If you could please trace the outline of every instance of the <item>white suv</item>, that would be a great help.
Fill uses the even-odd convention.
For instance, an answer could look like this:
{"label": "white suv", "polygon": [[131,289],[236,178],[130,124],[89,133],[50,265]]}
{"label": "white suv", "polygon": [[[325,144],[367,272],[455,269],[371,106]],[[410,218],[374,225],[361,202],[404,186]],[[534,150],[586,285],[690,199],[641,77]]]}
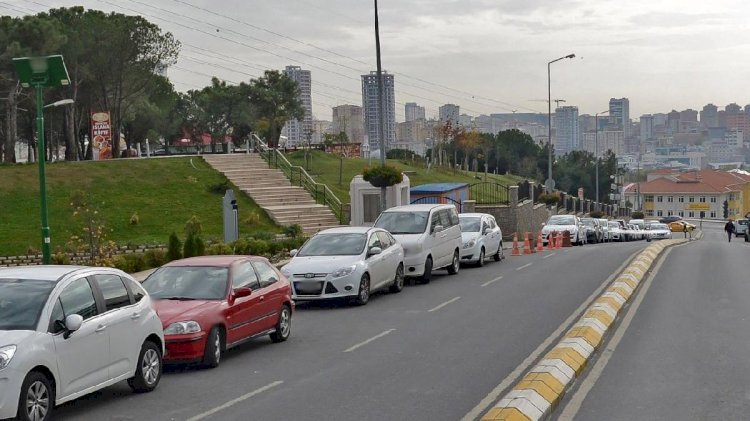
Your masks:
{"label": "white suv", "polygon": [[39,266],[0,269],[0,391],[0,419],[16,417],[20,420],[46,421],[50,419],[56,406],[124,380],[137,392],[148,392],[156,388],[161,377],[164,339],[161,322],[152,307],[149,296],[132,277],[116,269],[67,266]]}
{"label": "white suv", "polygon": [[375,226],[389,231],[404,248],[404,262],[407,277],[420,278],[421,283],[426,283],[430,281],[433,269],[446,268],[451,275],[458,273],[460,266],[460,252],[462,245],[461,229],[459,223],[459,218],[455,206],[443,204],[420,204],[400,206],[388,209],[382,213],[375,222]]}

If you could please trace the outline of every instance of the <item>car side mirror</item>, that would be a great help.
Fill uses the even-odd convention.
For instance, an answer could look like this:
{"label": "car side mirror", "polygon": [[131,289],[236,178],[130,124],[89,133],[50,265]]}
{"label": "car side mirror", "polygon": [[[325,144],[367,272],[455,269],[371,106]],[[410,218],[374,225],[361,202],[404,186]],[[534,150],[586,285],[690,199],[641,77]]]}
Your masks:
{"label": "car side mirror", "polygon": [[247,287],[242,287],[234,289],[233,294],[235,299],[237,298],[241,298],[250,296],[252,293],[252,289]]}
{"label": "car side mirror", "polygon": [[64,338],[67,339],[70,335],[72,333],[80,329],[84,320],[82,316],[78,314],[71,314],[66,317],[64,322],[65,326],[65,331]]}
{"label": "car side mirror", "polygon": [[382,253],[382,249],[379,247],[372,247],[368,252],[368,256],[378,255]]}
{"label": "car side mirror", "polygon": [[436,225],[433,229],[433,233],[438,233],[444,230],[444,227],[441,225]]}
{"label": "car side mirror", "polygon": [[297,249],[294,249],[289,252],[290,257],[295,257],[297,255],[298,251]]}
{"label": "car side mirror", "polygon": [[546,226],[546,223],[542,222],[544,223],[541,223],[542,228],[543,227]]}

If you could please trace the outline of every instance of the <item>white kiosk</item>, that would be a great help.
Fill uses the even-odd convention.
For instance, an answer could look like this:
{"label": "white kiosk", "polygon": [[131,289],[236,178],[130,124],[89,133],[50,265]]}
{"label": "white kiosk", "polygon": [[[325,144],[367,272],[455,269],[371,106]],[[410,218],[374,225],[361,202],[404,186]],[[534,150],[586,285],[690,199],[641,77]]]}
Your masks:
{"label": "white kiosk", "polygon": [[[373,186],[367,181],[363,180],[362,175],[357,175],[352,180],[350,184],[351,214],[350,226],[372,226],[379,215],[381,189]],[[401,183],[386,188],[386,208],[410,204],[410,182],[408,176],[404,175]]]}

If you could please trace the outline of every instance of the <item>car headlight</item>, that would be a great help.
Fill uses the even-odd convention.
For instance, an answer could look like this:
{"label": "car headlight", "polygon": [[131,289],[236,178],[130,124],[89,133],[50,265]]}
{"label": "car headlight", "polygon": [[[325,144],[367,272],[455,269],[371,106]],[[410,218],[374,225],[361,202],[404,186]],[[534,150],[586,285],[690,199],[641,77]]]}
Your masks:
{"label": "car headlight", "polygon": [[179,335],[184,334],[197,333],[201,331],[201,327],[198,322],[194,321],[185,321],[181,322],[176,322],[171,324],[164,332],[165,335]]}
{"label": "car headlight", "polygon": [[9,346],[1,347],[0,350],[0,371],[9,365],[12,359],[15,354],[17,348],[14,344]]}
{"label": "car headlight", "polygon": [[284,276],[289,277],[291,276],[291,271],[285,266],[281,268],[280,271]]}
{"label": "car headlight", "polygon": [[470,248],[475,246],[477,240],[473,239],[463,244],[463,248]]}
{"label": "car headlight", "polygon": [[332,272],[331,275],[334,278],[338,278],[350,275],[356,269],[356,265],[340,268]]}

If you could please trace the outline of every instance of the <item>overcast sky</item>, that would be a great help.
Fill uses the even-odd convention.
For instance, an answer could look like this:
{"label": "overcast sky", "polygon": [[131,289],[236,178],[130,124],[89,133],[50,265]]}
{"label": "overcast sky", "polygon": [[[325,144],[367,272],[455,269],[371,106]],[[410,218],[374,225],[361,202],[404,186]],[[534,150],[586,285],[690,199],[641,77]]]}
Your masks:
{"label": "overcast sky", "polygon": [[[552,97],[579,107],[581,114],[606,110],[611,97],[629,97],[634,120],[642,114],[690,108],[699,110],[709,101],[721,107],[732,102],[750,104],[750,39],[747,35],[750,3],[745,0],[631,0],[627,1],[571,0],[379,0],[383,68],[396,74],[397,119],[403,120],[403,103],[416,102],[426,107],[428,116],[436,116],[439,105],[452,102],[461,106],[461,112],[476,115],[510,110],[546,112],[547,85],[546,62],[573,52],[578,57],[552,64]],[[179,91],[205,86],[212,75],[233,82],[255,78],[266,68],[280,69],[290,64],[312,70],[314,114],[317,118],[331,120],[331,106],[349,103],[361,105],[360,75],[376,68],[372,0],[101,0],[67,1],[53,0],[1,0],[0,11],[8,15],[37,12],[53,7],[78,5],[108,11],[141,15],[174,34],[183,44],[179,63],[167,73]]]}

